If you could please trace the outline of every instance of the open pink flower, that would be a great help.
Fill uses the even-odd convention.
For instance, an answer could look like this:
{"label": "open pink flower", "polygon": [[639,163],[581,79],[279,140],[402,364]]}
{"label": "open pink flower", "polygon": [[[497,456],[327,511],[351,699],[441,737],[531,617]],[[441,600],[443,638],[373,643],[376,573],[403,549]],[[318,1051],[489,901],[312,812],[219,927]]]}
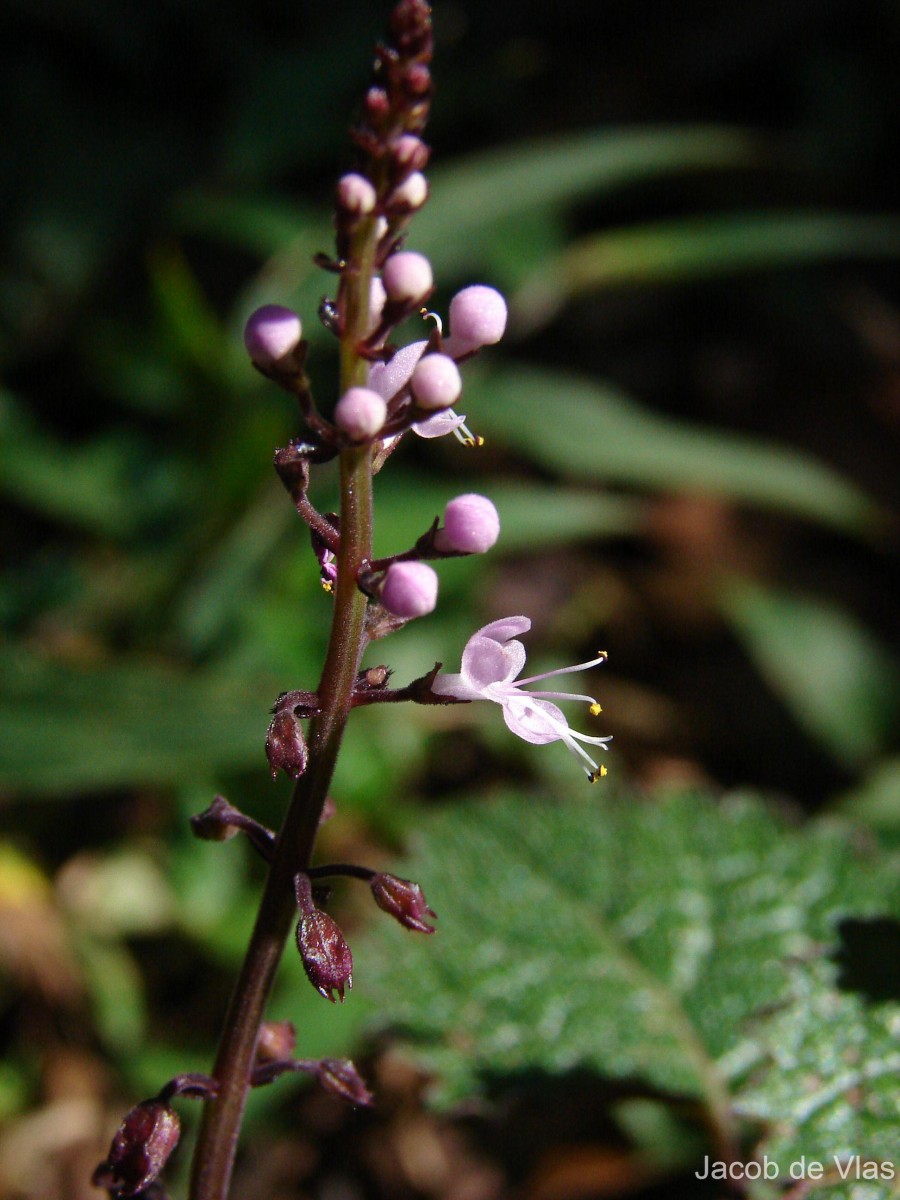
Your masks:
{"label": "open pink flower", "polygon": [[523,616],[513,616],[490,623],[472,635],[464,648],[460,674],[439,674],[431,685],[434,692],[461,700],[489,700],[501,705],[505,722],[510,730],[525,741],[535,744],[544,744],[559,740],[580,760],[592,783],[605,772],[578,743],[585,743],[606,749],[611,737],[588,736],[571,730],[562,711],[552,700],[576,700],[588,703],[594,716],[601,710],[593,696],[545,691],[531,692],[524,690],[526,685],[556,676],[585,670],[604,662],[605,652],[587,662],[522,679],[516,679],[526,664],[526,650],[517,637],[531,628],[531,620]]}

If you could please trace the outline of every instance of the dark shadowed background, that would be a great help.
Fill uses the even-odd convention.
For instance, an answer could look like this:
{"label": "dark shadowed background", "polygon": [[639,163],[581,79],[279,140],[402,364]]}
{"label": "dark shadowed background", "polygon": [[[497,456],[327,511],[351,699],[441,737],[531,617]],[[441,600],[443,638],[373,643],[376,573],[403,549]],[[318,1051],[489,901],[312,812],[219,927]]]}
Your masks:
{"label": "dark shadowed background", "polygon": [[[408,241],[435,261],[439,312],[461,284],[491,282],[510,297],[510,335],[471,373],[463,410],[486,446],[468,451],[451,439],[403,446],[378,482],[377,540],[385,551],[405,547],[460,490],[494,496],[504,532],[487,560],[443,565],[440,609],[380,649],[404,680],[443,660],[452,671],[472,630],[510,612],[530,613],[536,670],[610,653],[598,677],[612,786],[748,785],[808,814],[843,809],[890,841],[900,828],[897,510],[900,499],[900,193],[895,167],[900,101],[900,11],[889,0],[533,5],[437,2],[431,200]],[[355,162],[347,135],[387,5],[3,0],[1,20],[0,390],[0,676],[0,1046],[0,1197],[82,1200],[116,1114],[179,1069],[206,1069],[259,889],[260,868],[234,848],[196,847],[185,822],[218,792],[276,826],[288,786],[269,782],[262,750],[268,705],[285,688],[315,685],[329,614],[306,538],[271,469],[271,451],[298,431],[289,402],[248,368],[239,330],[256,303],[296,305],[312,341],[313,384],[324,408],[333,403],[334,352],[314,313],[330,282],[310,261],[329,241],[328,203],[337,175]],[[385,1099],[374,1115],[350,1115],[313,1090],[286,1089],[253,1112],[235,1197],[530,1197],[534,1200],[625,1194],[650,1185],[606,1124],[604,1087],[588,1075],[558,1097],[526,1088],[491,1118],[427,1115],[420,1076],[401,1059],[363,1042],[364,984],[339,1013],[318,1002],[292,963],[278,1003],[307,1031],[304,1053],[358,1053]],[[328,857],[390,858],[425,810],[488,794],[502,782],[564,794],[586,786],[562,748],[514,745],[497,714],[470,709],[364,712],[350,733],[335,787],[338,815],[325,832]],[[341,892],[345,924],[363,937],[369,910]],[[654,1195],[696,1191],[675,1171]],[[334,479],[324,470],[316,499],[333,505]]]}

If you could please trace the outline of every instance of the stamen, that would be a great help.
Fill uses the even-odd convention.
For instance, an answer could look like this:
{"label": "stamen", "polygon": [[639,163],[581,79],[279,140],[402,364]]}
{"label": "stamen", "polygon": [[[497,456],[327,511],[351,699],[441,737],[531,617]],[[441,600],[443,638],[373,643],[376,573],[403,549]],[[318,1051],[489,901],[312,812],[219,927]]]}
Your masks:
{"label": "stamen", "polygon": [[474,435],[464,422],[454,429],[453,432],[457,439],[464,445],[471,447],[482,447],[485,443],[485,439],[480,436]]}
{"label": "stamen", "polygon": [[589,710],[592,716],[596,716],[600,714],[603,710],[600,704],[594,701],[590,706]]}
{"label": "stamen", "polygon": [[435,323],[438,332],[442,337],[443,331],[442,320],[438,314],[423,307],[419,312],[423,319],[433,319]]}
{"label": "stamen", "polygon": [[[586,662],[572,666],[564,667],[516,681],[516,687],[556,676],[571,673],[579,672],[601,664],[608,656],[603,652],[599,652],[598,657]],[[591,697],[586,698],[591,701]]]}

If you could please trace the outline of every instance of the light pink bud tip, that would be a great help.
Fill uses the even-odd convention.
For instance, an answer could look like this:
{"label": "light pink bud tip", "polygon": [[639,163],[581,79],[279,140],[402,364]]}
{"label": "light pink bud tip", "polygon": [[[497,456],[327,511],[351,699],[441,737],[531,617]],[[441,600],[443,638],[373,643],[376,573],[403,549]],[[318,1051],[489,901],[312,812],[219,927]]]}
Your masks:
{"label": "light pink bud tip", "polygon": [[476,349],[482,346],[496,344],[501,338],[505,330],[508,311],[504,297],[495,289],[481,285],[475,285],[463,289],[452,298],[449,309],[450,334],[457,349]]}
{"label": "light pink bud tip", "polygon": [[410,251],[404,251],[395,254],[387,259],[382,272],[382,278],[387,295],[390,300],[402,302],[424,298],[433,288],[433,275],[430,263],[426,257],[418,253]]}
{"label": "light pink bud tip", "polygon": [[454,551],[464,553],[484,553],[497,542],[500,530],[499,516],[494,505],[488,498],[478,494],[462,494],[447,503],[444,515],[444,527],[437,532],[435,539],[436,549],[443,551]]}
{"label": "light pink bud tip", "polygon": [[432,611],[436,605],[438,590],[438,578],[434,570],[426,564],[415,562],[399,562],[391,565],[385,574],[380,596],[381,604],[396,616],[407,618],[422,616]]}
{"label": "light pink bud tip", "polygon": [[428,147],[417,136],[406,134],[398,138],[393,147],[394,159],[399,166],[415,171],[421,171],[426,164],[429,156]]}
{"label": "light pink bud tip", "polygon": [[416,365],[411,375],[410,384],[417,406],[428,411],[440,411],[453,406],[461,394],[462,383],[459,370],[455,362],[447,355],[436,353],[423,356]]}
{"label": "light pink bud tip", "polygon": [[383,427],[387,414],[387,406],[385,400],[371,389],[362,387],[351,387],[341,398],[336,406],[334,416],[336,425],[352,439],[362,441],[375,437]]}
{"label": "light pink bud tip", "polygon": [[338,202],[343,209],[358,216],[368,215],[374,210],[377,198],[375,188],[364,176],[354,173],[343,175],[338,183]]}
{"label": "light pink bud tip", "polygon": [[256,310],[247,321],[244,331],[244,344],[252,361],[262,367],[273,367],[282,361],[297,347],[302,335],[302,325],[299,316],[288,308],[276,305],[266,305]]}
{"label": "light pink bud tip", "polygon": [[428,186],[425,176],[419,172],[414,172],[390,194],[389,205],[402,205],[411,209],[418,209],[424,204],[428,196]]}

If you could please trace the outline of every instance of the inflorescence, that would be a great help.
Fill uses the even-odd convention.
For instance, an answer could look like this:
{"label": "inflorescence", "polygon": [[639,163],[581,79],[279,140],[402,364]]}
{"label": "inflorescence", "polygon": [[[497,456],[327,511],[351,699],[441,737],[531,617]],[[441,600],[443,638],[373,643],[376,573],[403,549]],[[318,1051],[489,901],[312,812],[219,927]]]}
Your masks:
{"label": "inflorescence", "polygon": [[[447,325],[428,306],[435,288],[431,264],[425,256],[404,246],[412,216],[427,202],[429,149],[422,138],[430,101],[431,21],[424,0],[400,0],[391,17],[389,42],[376,50],[376,77],[353,135],[361,157],[358,168],[340,178],[336,191],[336,254],[316,256],[318,264],[338,278],[337,295],[322,302],[318,315],[354,362],[353,382],[323,410],[314,399],[306,369],[308,349],[299,315],[275,303],[256,310],[245,324],[244,343],[254,368],[297,398],[303,434],[275,453],[274,466],[309,533],[324,589],[335,595],[341,582],[341,516],[316,510],[308,495],[312,468],[340,456],[367,454],[367,470],[377,474],[408,431],[429,439],[452,433],[468,445],[481,444],[457,411],[463,387],[460,365],[504,336],[508,306],[499,291],[481,284],[463,288],[450,300]],[[601,665],[605,651],[580,664],[521,679],[527,653],[518,638],[532,627],[528,617],[512,616],[486,624],[467,640],[458,674],[440,672],[441,663],[404,687],[392,687],[390,667],[358,669],[346,709],[377,703],[459,704],[483,699],[499,704],[509,730],[532,745],[562,741],[593,782],[606,773],[584,746],[606,750],[609,739],[575,732],[554,700],[582,702],[597,716],[601,707],[591,695],[527,689],[529,684]],[[440,585],[432,561],[490,551],[500,535],[500,517],[489,497],[469,492],[453,497],[409,550],[354,565],[351,584],[365,596],[365,618],[356,663],[365,645],[434,610]],[[409,930],[431,935],[435,916],[418,883],[358,865],[338,863],[291,870],[298,950],[309,981],[324,998],[341,1002],[352,985],[353,956],[340,928],[324,908],[330,890],[322,881],[339,875],[366,882],[376,905]],[[170,1102],[178,1096],[211,1099],[222,1089],[222,1079],[184,1074],[127,1114],[93,1180],[115,1200],[165,1198],[159,1175],[179,1138],[180,1122]],[[294,1058],[294,1028],[285,1022],[262,1024],[246,1087],[261,1086],[290,1071],[313,1074],[325,1088],[355,1105],[372,1101],[354,1065],[346,1060]],[[265,747],[271,774],[302,780],[311,760],[302,722],[319,717],[324,702],[315,691],[282,692],[273,706]],[[223,841],[242,833],[267,863],[274,864],[280,848],[279,836],[219,797],[191,822],[196,836]],[[399,348],[390,339],[404,322],[428,323],[428,335]]]}

